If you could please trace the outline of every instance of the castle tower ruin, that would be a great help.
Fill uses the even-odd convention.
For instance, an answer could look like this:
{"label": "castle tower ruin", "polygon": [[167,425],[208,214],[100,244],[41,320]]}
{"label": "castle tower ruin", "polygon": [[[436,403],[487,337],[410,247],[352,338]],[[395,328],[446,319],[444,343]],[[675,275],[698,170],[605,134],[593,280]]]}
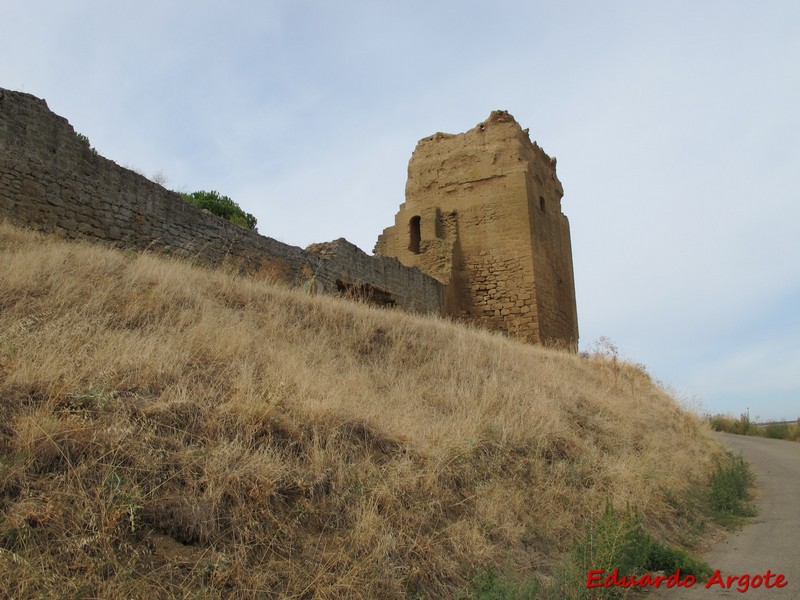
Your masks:
{"label": "castle tower ruin", "polygon": [[556,161],[544,152],[506,111],[493,111],[488,119],[465,133],[455,135],[439,133],[419,141],[409,163],[405,202],[399,208],[394,225],[384,230],[375,247],[375,254],[397,257],[404,265],[418,268],[445,284],[444,313],[531,343],[562,346],[577,350],[578,331],[569,224],[561,210],[562,186],[556,176]]}

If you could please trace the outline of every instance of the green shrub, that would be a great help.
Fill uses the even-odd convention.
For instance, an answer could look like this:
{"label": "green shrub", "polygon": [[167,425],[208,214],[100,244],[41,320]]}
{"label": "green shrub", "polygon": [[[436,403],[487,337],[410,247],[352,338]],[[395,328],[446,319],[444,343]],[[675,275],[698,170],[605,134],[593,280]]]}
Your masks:
{"label": "green shrub", "polygon": [[[471,588],[456,597],[465,600],[489,600],[538,598],[547,600],[564,599],[615,599],[625,597],[630,590],[620,586],[587,588],[587,577],[592,570],[602,570],[605,576],[617,569],[619,578],[655,573],[673,574],[680,570],[680,577],[693,576],[699,581],[707,579],[712,573],[711,567],[685,550],[667,545],[655,539],[645,530],[642,519],[637,510],[628,506],[622,514],[616,511],[609,500],[599,518],[587,524],[585,532],[574,544],[572,549],[547,583],[536,573],[524,579],[490,569],[482,572],[472,580]],[[747,463],[741,457],[729,456],[717,464],[708,489],[703,492],[705,512],[724,525],[737,525],[746,517],[755,515],[755,510],[747,501],[750,487],[754,482],[754,477]]]}
{"label": "green shrub", "polygon": [[628,506],[623,514],[617,513],[608,501],[604,511],[597,521],[588,524],[585,533],[575,544],[564,562],[557,568],[551,581],[545,584],[539,576],[533,575],[526,579],[516,579],[511,575],[504,575],[490,569],[479,574],[472,582],[471,589],[457,597],[467,600],[512,600],[534,598],[551,600],[568,598],[577,599],[622,598],[630,591],[624,587],[590,588],[586,586],[589,571],[601,569],[608,575],[617,569],[620,577],[641,576],[646,573],[661,572],[670,575],[680,570],[682,578],[691,574],[699,580],[707,578],[712,571],[708,564],[699,560],[684,550],[668,546],[653,538],[644,528],[641,517],[637,511]]}
{"label": "green shrub", "polygon": [[537,577],[533,576],[526,580],[517,581],[512,576],[500,574],[491,568],[479,574],[473,579],[471,590],[456,595],[456,600],[534,600],[542,597],[542,587]]}
{"label": "green shrub", "polygon": [[772,423],[767,425],[761,426],[751,422],[747,414],[742,414],[738,419],[727,415],[718,414],[705,416],[712,430],[742,435],[757,436],[775,439],[781,439],[795,441],[800,441],[800,419],[794,423]]}
{"label": "green shrub", "polygon": [[737,419],[727,415],[723,415],[719,414],[706,416],[709,424],[714,431],[718,431],[742,435],[746,435],[757,436],[761,434],[758,426],[751,421],[748,414],[744,413]]}
{"label": "green shrub", "polygon": [[85,145],[86,147],[90,149],[93,154],[97,155],[98,151],[92,146],[89,139],[86,135],[76,132],[75,134],[79,141]]}
{"label": "green shrub", "polygon": [[705,578],[711,575],[712,571],[707,563],[698,559],[685,550],[664,545],[653,540],[649,548],[649,553],[646,568],[649,571],[662,571],[666,573],[675,573],[679,568],[682,573],[693,575],[699,579]]}
{"label": "green shrub", "polygon": [[668,546],[653,538],[644,528],[641,517],[637,511],[628,506],[623,514],[618,514],[608,501],[604,513],[598,522],[589,525],[586,535],[576,543],[562,573],[557,578],[550,597],[589,598],[603,597],[615,598],[624,596],[627,590],[617,587],[588,590],[585,585],[589,570],[601,569],[608,573],[618,568],[620,576],[640,575],[649,572],[662,571],[670,575],[680,569],[682,575],[692,575],[699,579],[705,578],[712,572],[708,564],[693,557],[686,551]]}
{"label": "green shrub", "polygon": [[763,433],[764,437],[775,439],[791,439],[791,426],[787,423],[772,423],[763,428]]}
{"label": "green shrub", "polygon": [[800,441],[800,419],[799,417],[790,429],[789,437],[787,439],[795,441]]}
{"label": "green shrub", "polygon": [[735,525],[739,523],[743,517],[750,517],[756,514],[755,508],[747,502],[749,495],[749,488],[754,484],[754,476],[747,463],[740,457],[729,456],[724,463],[718,463],[711,479],[709,494],[710,505],[716,519],[724,524]]}
{"label": "green shrub", "polygon": [[229,197],[220,195],[217,191],[197,191],[190,194],[181,193],[183,199],[199,208],[207,210],[245,229],[252,230],[256,229],[257,219],[253,215],[242,210],[240,206]]}

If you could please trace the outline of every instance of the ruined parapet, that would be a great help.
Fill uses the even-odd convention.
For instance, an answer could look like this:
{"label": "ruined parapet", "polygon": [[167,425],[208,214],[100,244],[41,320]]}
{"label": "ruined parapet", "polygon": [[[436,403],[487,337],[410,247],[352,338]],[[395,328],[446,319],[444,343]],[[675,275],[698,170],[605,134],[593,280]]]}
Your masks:
{"label": "ruined parapet", "polygon": [[51,112],[45,101],[28,94],[0,89],[0,214],[13,223],[71,238],[90,238],[119,247],[146,249],[187,258],[204,265],[233,267],[243,273],[292,284],[302,283],[305,270],[316,268],[316,257],[306,255],[303,250],[239,227],[183,200],[178,193],[168,190],[137,173],[101,156],[89,146],[86,139],[78,136],[67,120]]}
{"label": "ruined parapet", "polygon": [[556,176],[556,163],[528,135],[506,111],[496,111],[467,133],[455,135],[439,133],[420,140],[409,163],[405,200],[395,218],[395,224],[384,231],[374,248],[377,254],[396,257],[405,265],[418,267],[445,284],[445,313],[533,343],[555,344],[577,348],[578,332],[569,225],[561,210],[562,186]]}
{"label": "ruined parapet", "polygon": [[461,135],[436,134],[420,141],[410,161],[406,197],[393,226],[386,229],[376,244],[377,257],[367,255],[345,240],[300,249],[243,229],[183,201],[180,196],[96,154],[63,118],[51,112],[44,101],[27,94],[0,89],[0,217],[38,230],[100,240],[120,247],[150,249],[193,259],[205,264],[232,266],[245,273],[297,285],[308,283],[309,290],[358,296],[383,305],[450,315],[535,343],[556,343],[576,348],[578,334],[568,221],[559,207],[563,191],[555,173],[555,159],[550,159],[507,112],[497,111],[473,129]]}
{"label": "ruined parapet", "polygon": [[344,289],[369,291],[370,298],[385,298],[384,304],[425,312],[441,312],[441,284],[418,270],[409,268],[392,258],[369,256],[342,238],[328,245],[328,252],[307,251],[242,228],[184,201],[179,195],[97,154],[66,120],[50,111],[45,101],[31,95],[0,88],[0,216],[16,224],[72,238],[87,238],[126,248],[146,249],[187,258],[204,265],[217,266],[224,265],[245,274],[308,288],[319,293],[341,293]]}
{"label": "ruined parapet", "polygon": [[396,258],[368,255],[346,239],[341,238],[332,242],[312,244],[306,248],[307,252],[318,257],[321,261],[321,269],[315,278],[328,290],[333,290],[347,297],[363,300],[375,305],[401,308],[408,311],[441,314],[443,284],[418,269],[408,267],[400,263]]}

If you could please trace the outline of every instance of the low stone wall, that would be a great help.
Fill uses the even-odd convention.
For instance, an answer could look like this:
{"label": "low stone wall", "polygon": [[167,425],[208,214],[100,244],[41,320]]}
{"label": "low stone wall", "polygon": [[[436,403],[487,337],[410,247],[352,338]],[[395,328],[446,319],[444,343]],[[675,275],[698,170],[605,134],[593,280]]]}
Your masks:
{"label": "low stone wall", "polygon": [[0,88],[0,214],[13,223],[70,237],[92,238],[121,247],[150,249],[196,260],[207,265],[233,265],[243,273],[297,285],[314,277],[321,291],[334,293],[343,290],[338,284],[369,286],[392,298],[391,304],[424,312],[441,312],[442,285],[416,269],[405,267],[394,259],[369,256],[345,240],[335,241],[336,251],[324,257],[241,228],[184,201],[179,195],[97,154],[74,130],[67,120],[51,112],[44,101],[31,95]]}
{"label": "low stone wall", "polygon": [[335,241],[311,245],[305,250],[321,258],[323,267],[318,278],[326,289],[336,289],[341,292],[363,298],[376,304],[402,307],[406,310],[429,313],[437,313],[442,311],[442,284],[418,269],[404,266],[395,257],[379,257],[369,256],[343,237]]}

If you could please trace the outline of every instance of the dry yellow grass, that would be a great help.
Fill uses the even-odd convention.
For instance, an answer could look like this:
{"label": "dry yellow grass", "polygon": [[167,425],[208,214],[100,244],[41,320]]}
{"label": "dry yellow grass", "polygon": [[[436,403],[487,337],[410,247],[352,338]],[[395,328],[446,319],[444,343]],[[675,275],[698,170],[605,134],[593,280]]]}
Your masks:
{"label": "dry yellow grass", "polygon": [[296,292],[158,257],[47,238],[0,223],[0,574],[0,594],[12,597],[219,597],[354,598],[449,597],[477,570],[489,566],[546,572],[608,498],[619,508],[635,503],[650,529],[666,540],[677,536],[685,518],[674,506],[708,474],[716,448],[700,418],[686,412],[638,367],[597,357],[587,358],[534,347],[442,321]]}

